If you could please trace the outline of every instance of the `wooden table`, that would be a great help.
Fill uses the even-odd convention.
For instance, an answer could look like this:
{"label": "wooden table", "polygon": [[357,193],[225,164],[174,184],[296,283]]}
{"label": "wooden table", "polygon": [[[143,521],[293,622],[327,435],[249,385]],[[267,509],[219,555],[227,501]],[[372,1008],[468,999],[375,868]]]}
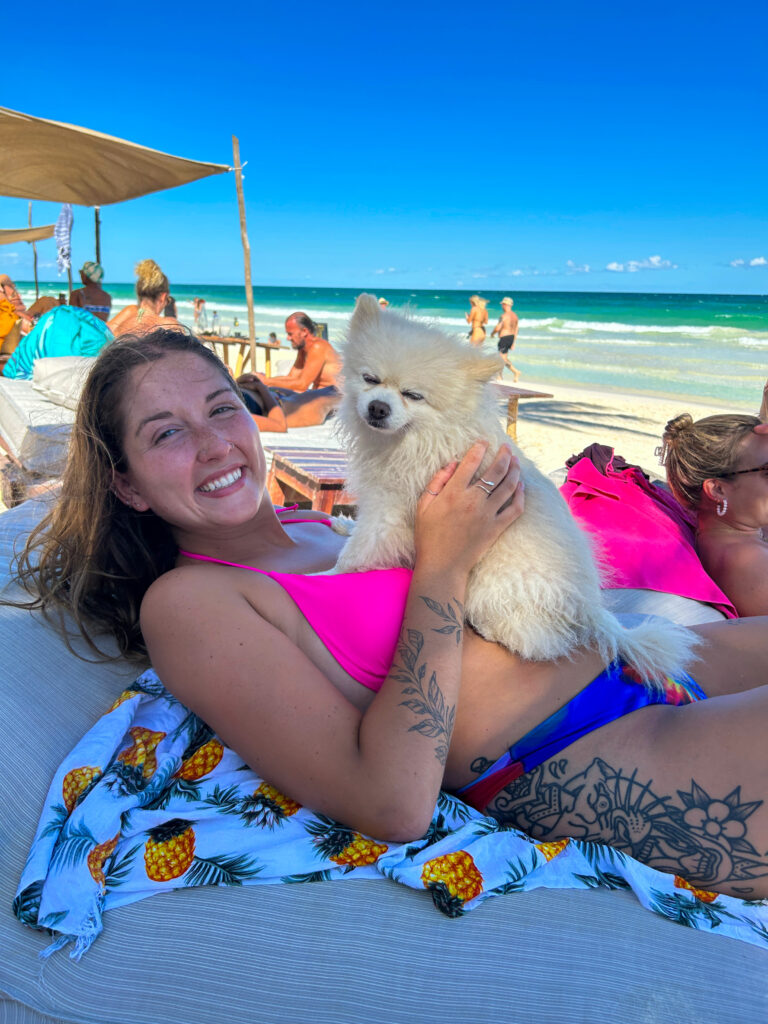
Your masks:
{"label": "wooden table", "polygon": [[[284,504],[286,500],[285,487],[311,502],[312,509],[331,513],[335,505],[355,505],[355,496],[345,490],[347,457],[345,452],[337,449],[276,447],[269,446],[272,456],[272,464],[267,481],[271,500],[277,504]],[[518,403],[521,398],[552,398],[552,394],[521,388],[513,385],[493,384],[497,397],[507,400],[507,434],[516,441],[516,430]]]}
{"label": "wooden table", "polygon": [[[201,341],[208,345],[219,355],[225,363],[229,366],[229,350],[233,345],[238,349],[233,370],[234,377],[238,377],[243,372],[250,359],[250,342],[247,338],[227,336],[207,335],[199,335]],[[276,352],[293,350],[286,347],[258,340],[254,344],[265,351],[265,373],[267,377],[271,376],[271,353]],[[220,346],[223,351],[221,353],[216,349]]]}
{"label": "wooden table", "polygon": [[355,503],[355,498],[344,489],[347,464],[347,457],[345,451],[323,448],[270,448],[273,457],[267,483],[271,499],[275,504],[286,504],[285,488],[289,488],[311,502],[311,509],[331,513],[335,505],[350,505]]}
{"label": "wooden table", "polygon": [[507,423],[506,432],[513,440],[517,441],[517,429],[518,403],[520,398],[553,398],[552,394],[521,388],[514,385],[508,385],[494,382],[492,386],[500,399],[507,399]]}

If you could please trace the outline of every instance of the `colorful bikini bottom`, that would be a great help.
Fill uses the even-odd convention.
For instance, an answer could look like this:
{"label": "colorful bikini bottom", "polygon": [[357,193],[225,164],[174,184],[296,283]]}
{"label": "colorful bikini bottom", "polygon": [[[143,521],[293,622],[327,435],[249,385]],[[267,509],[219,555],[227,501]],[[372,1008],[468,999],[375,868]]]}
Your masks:
{"label": "colorful bikini bottom", "polygon": [[688,674],[681,680],[666,679],[662,687],[650,688],[635,671],[621,662],[613,662],[568,702],[516,743],[474,781],[455,792],[462,800],[481,811],[511,782],[553,757],[581,737],[640,708],[655,704],[683,705],[706,698],[706,694]]}

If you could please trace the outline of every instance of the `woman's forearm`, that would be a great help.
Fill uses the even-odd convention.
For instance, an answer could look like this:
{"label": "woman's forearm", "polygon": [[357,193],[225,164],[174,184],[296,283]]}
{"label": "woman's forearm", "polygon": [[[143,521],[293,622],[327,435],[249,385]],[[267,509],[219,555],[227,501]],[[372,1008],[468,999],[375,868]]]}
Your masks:
{"label": "woman's forearm", "polygon": [[463,631],[463,607],[466,576],[453,570],[420,570],[417,565],[413,576],[402,627],[393,664],[381,690],[364,715],[359,729],[361,784],[375,794],[370,810],[379,827],[391,817],[392,827],[387,829],[390,838],[412,839],[424,832],[432,815],[442,779],[453,728],[459,690]]}

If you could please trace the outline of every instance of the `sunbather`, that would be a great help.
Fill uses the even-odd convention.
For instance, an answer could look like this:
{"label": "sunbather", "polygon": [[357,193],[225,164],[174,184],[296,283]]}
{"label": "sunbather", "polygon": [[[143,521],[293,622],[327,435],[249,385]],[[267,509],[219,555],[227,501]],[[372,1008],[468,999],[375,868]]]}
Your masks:
{"label": "sunbather", "polygon": [[282,792],[359,830],[384,839],[410,840],[425,831],[441,785],[464,794],[475,805],[547,842],[571,835],[612,845],[698,886],[744,897],[768,897],[768,772],[762,746],[768,718],[768,687],[763,686],[768,623],[758,618],[698,627],[707,644],[693,680],[686,677],[655,693],[621,666],[605,666],[592,650],[576,650],[564,662],[528,663],[462,628],[462,603],[469,570],[501,531],[524,511],[517,464],[506,446],[496,453],[480,486],[471,483],[485,453],[481,444],[434,476],[418,503],[415,568],[328,576],[344,542],[326,515],[274,509],[267,497],[265,459],[252,421],[224,364],[192,337],[166,330],[110,346],[99,357],[82,394],[60,500],[38,530],[21,560],[21,576],[44,608],[68,607],[87,638],[100,628],[114,635],[122,651],[140,657],[148,653],[164,684]]}
{"label": "sunbather", "polygon": [[168,328],[182,328],[181,324],[174,317],[162,316],[170,296],[170,287],[168,279],[159,266],[152,260],[147,259],[140,262],[135,266],[136,282],[136,291],[138,302],[123,309],[107,323],[115,338],[128,333],[144,333],[161,326]]}
{"label": "sunbather", "polygon": [[768,425],[753,415],[716,415],[694,422],[690,415],[683,414],[668,422],[663,438],[662,454],[670,488],[679,501],[697,513],[696,549],[704,568],[728,596],[741,616],[768,615],[768,448]]}
{"label": "sunbather", "polygon": [[339,404],[342,395],[335,386],[299,392],[270,388],[254,374],[244,374],[237,379],[246,405],[261,432],[284,432],[290,428],[320,425],[326,422]]}

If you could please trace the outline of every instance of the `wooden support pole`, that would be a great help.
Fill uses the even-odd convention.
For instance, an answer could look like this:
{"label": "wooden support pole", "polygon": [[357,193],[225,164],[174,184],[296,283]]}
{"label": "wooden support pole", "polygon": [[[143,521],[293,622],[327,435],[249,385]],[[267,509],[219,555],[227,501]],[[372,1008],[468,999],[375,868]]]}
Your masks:
{"label": "wooden support pole", "polygon": [[95,226],[95,262],[101,264],[100,245],[100,206],[94,206]]}
{"label": "wooden support pole", "polygon": [[256,372],[255,321],[252,286],[250,245],[247,232],[245,204],[242,183],[242,168],[240,159],[239,140],[233,134],[232,139],[235,177],[244,260],[246,298],[248,313],[248,323],[252,372]]}
{"label": "wooden support pole", "polygon": [[[36,301],[39,297],[38,270],[38,264],[36,247],[36,243],[32,241],[34,274],[35,288],[35,295]],[[32,203],[30,200],[28,208],[28,226],[32,228]]]}

